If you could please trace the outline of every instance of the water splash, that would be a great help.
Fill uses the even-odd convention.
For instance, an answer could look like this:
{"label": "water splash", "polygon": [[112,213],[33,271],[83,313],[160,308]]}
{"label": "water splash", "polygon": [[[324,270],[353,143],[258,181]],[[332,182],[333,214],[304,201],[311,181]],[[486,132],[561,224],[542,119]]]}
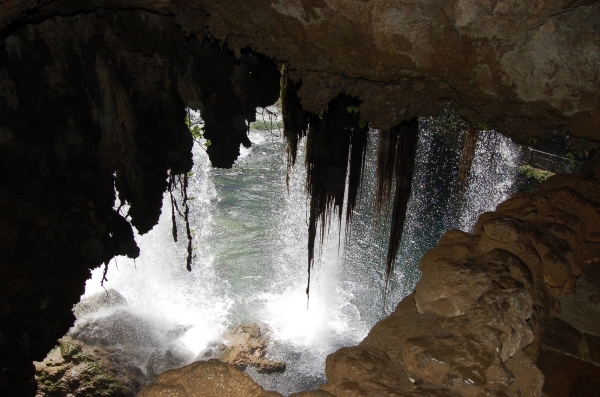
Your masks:
{"label": "water splash", "polygon": [[470,232],[480,214],[484,212],[493,211],[500,202],[504,201],[516,192],[514,181],[517,176],[518,169],[521,164],[521,148],[508,138],[494,131],[483,131],[479,136],[475,151],[475,155],[468,181],[468,186],[465,196],[465,200],[460,212],[459,228],[464,231]]}

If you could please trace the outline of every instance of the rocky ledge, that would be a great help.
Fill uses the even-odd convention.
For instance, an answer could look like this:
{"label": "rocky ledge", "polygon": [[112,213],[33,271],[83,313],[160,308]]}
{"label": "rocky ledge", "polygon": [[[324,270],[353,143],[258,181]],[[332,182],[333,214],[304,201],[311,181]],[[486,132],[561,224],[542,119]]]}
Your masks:
{"label": "rocky ledge", "polygon": [[[358,346],[343,348],[327,357],[326,372],[328,382],[316,390],[298,393],[293,396],[448,396],[542,396],[545,375],[540,368],[569,376],[569,369],[550,361],[553,345],[562,344],[552,337],[556,316],[561,310],[561,304],[576,296],[577,282],[583,272],[596,275],[600,260],[600,185],[591,171],[587,176],[557,175],[547,180],[536,192],[518,194],[499,205],[496,211],[481,215],[471,234],[451,229],[440,239],[439,244],[424,255],[420,263],[423,274],[413,293],[403,299],[392,314],[378,323]],[[230,388],[240,395],[270,396],[274,393],[265,391],[231,366],[214,362],[200,362],[162,375],[139,396],[208,396],[209,385]],[[573,335],[586,335],[590,347],[583,349],[587,372],[600,374],[600,367],[592,357],[600,329],[587,327],[584,334]],[[582,347],[576,348],[567,358],[575,360]],[[594,295],[584,292],[585,298],[594,306]],[[188,381],[193,372],[194,382]],[[570,318],[566,312],[561,317]]]}

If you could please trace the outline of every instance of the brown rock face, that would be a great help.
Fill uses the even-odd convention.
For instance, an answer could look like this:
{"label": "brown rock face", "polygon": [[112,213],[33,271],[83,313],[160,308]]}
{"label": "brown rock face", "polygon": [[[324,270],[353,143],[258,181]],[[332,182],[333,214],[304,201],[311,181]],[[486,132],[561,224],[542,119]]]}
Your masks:
{"label": "brown rock face", "polygon": [[[574,288],[574,279],[582,273],[581,265],[591,256],[596,258],[598,245],[587,237],[596,234],[600,187],[597,181],[576,177],[556,176],[548,180],[536,193],[517,195],[498,206],[496,212],[481,215],[472,235],[457,231],[447,231],[437,246],[424,255],[420,264],[423,275],[413,294],[406,297],[389,317],[376,324],[364,341],[358,347],[341,349],[327,358],[328,383],[320,387],[337,396],[350,395],[373,396],[393,393],[397,395],[474,396],[486,395],[541,396],[544,376],[535,363],[543,366],[544,373],[558,373],[560,359],[544,353],[538,357],[541,343],[577,353],[584,335],[563,321],[555,318],[548,327],[548,320],[558,312],[554,295],[563,294]],[[583,373],[574,377],[565,376],[566,369],[552,381],[563,392],[598,369],[590,363],[576,363]],[[581,390],[598,390],[595,385],[581,386]],[[585,208],[586,217],[579,217],[578,208]]]}
{"label": "brown rock face", "polygon": [[258,385],[247,375],[243,373],[232,365],[223,363],[217,360],[211,360],[197,362],[181,368],[164,372],[152,383],[138,393],[137,397],[210,397],[219,396],[242,397],[281,397],[280,393],[266,391]]}

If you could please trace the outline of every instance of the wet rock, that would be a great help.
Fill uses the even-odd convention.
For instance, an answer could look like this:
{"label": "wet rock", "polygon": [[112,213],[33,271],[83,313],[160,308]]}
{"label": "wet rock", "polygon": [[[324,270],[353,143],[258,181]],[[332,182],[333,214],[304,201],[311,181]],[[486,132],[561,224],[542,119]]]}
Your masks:
{"label": "wet rock", "polygon": [[312,391],[306,391],[297,393],[293,393],[287,397],[334,397],[333,395],[323,390],[310,390]]}
{"label": "wet rock", "polygon": [[[496,212],[481,215],[472,234],[450,230],[440,240],[439,244],[424,255],[420,264],[423,275],[412,294],[403,299],[391,315],[377,323],[359,346],[341,349],[328,357],[326,371],[329,382],[320,387],[335,395],[374,396],[378,395],[541,396],[544,380],[561,370],[556,386],[561,392],[552,395],[576,395],[568,393],[597,393],[591,373],[594,367],[582,361],[573,365],[583,373],[569,375],[570,368],[559,368],[560,358],[549,354],[549,347],[584,357],[586,350],[591,358],[595,347],[584,349],[582,327],[592,330],[596,307],[587,302],[589,295],[597,292],[587,280],[587,272],[594,278],[594,272],[583,268],[586,262],[598,256],[597,233],[599,212],[594,203],[600,198],[600,188],[584,178],[557,176],[551,178],[534,194],[517,195],[498,206]],[[548,323],[550,319],[561,311],[556,296],[570,309]],[[583,208],[588,218],[576,217],[575,208]],[[588,382],[585,386],[575,386],[573,382]],[[588,344],[594,346],[595,337],[591,336]],[[541,345],[546,349],[538,359]],[[562,320],[569,318],[572,326]],[[575,289],[576,276],[580,281]]]}
{"label": "wet rock", "polygon": [[151,322],[136,315],[126,310],[119,309],[109,314],[97,317],[84,318],[69,332],[69,336],[90,345],[105,347],[110,347],[119,346],[135,355],[135,351],[141,346],[145,346],[149,348],[158,348],[161,344],[161,338],[159,333],[155,331],[155,327]]}
{"label": "wet rock", "polygon": [[103,309],[120,306],[127,306],[128,302],[119,292],[113,289],[109,289],[105,292],[101,292],[84,299],[79,303],[74,306],[73,311],[75,315],[78,319],[86,315],[97,312]]}
{"label": "wet rock", "polygon": [[265,390],[233,365],[224,363],[213,359],[214,360],[196,362],[181,368],[167,371],[159,375],[157,379],[138,393],[137,397],[212,397],[217,396],[240,397],[282,397],[279,393]]}
{"label": "wet rock", "polygon": [[265,357],[267,342],[262,335],[259,324],[243,324],[236,327],[224,334],[225,344],[220,347],[219,359],[224,362],[234,365],[240,369],[244,369],[248,366],[252,366],[256,368],[259,373],[264,373],[283,372],[286,367],[285,362],[271,360]]}
{"label": "wet rock", "polygon": [[172,368],[178,367],[190,362],[192,358],[187,351],[172,341],[183,335],[189,327],[180,327],[170,330],[163,330],[159,328],[151,321],[124,309],[118,308],[110,312],[99,316],[88,316],[81,319],[69,333],[70,337],[87,346],[99,347],[106,351],[115,363],[132,363],[144,376],[144,384],[155,378],[158,374]]}
{"label": "wet rock", "polygon": [[61,338],[59,346],[51,351],[44,361],[35,363],[38,388],[37,397],[81,397],[94,396],[133,397],[145,382],[144,376],[138,369],[113,360],[110,354],[103,349],[93,348],[67,337]]}

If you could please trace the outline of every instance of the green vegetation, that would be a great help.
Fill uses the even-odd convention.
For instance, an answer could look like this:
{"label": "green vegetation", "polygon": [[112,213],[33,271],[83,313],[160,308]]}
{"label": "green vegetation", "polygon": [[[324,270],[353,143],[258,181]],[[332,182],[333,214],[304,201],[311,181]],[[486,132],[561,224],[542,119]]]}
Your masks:
{"label": "green vegetation", "polygon": [[[347,109],[348,113],[353,114],[357,114],[357,116],[360,112],[360,108],[357,106],[348,106]],[[360,128],[364,128],[368,125],[368,121],[361,119],[358,122],[358,124]]]}
{"label": "green vegetation", "polygon": [[199,118],[197,119],[193,117],[190,111],[188,111],[185,120],[185,122],[191,134],[193,139],[203,147],[206,149],[210,146],[210,140],[204,138],[204,125],[203,121]]}
{"label": "green vegetation", "polygon": [[516,183],[517,189],[520,192],[530,192],[536,189],[547,179],[555,173],[549,171],[533,167],[528,164],[519,167]]}

